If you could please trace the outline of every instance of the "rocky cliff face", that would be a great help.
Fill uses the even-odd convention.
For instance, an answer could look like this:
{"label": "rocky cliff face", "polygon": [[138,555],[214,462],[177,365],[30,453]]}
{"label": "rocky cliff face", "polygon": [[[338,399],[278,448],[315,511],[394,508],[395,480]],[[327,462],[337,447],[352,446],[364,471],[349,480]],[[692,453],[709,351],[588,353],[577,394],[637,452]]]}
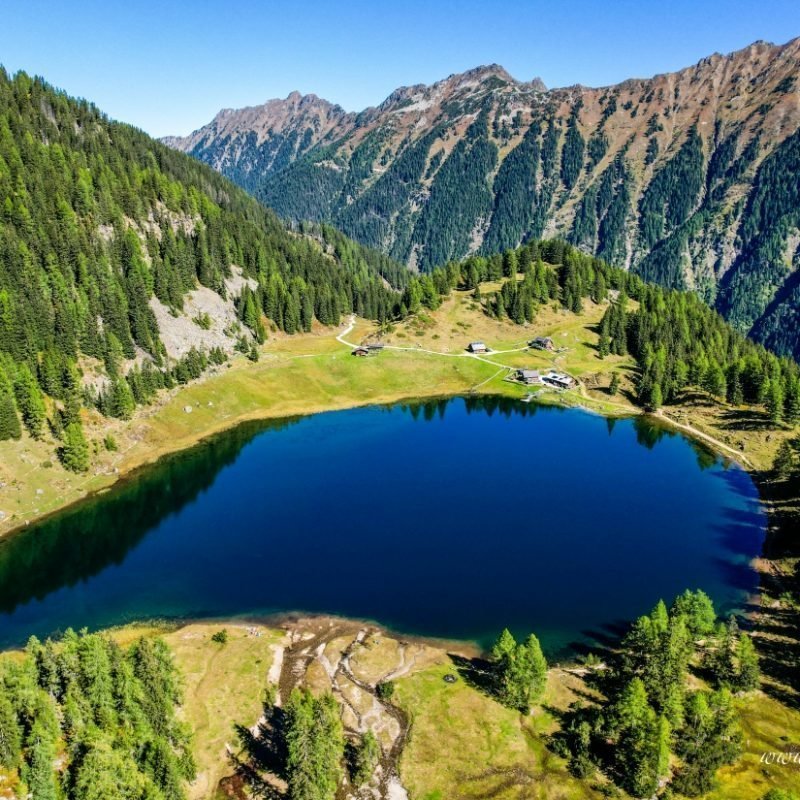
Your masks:
{"label": "rocky cliff face", "polygon": [[166,137],[163,141],[170,146],[193,155],[252,191],[261,186],[267,177],[282,170],[317,146],[334,141],[354,129],[356,115],[346,113],[342,108],[312,94],[303,96],[294,91],[284,100],[274,99],[260,106],[221,110],[209,124],[185,137]]}
{"label": "rocky cliff face", "polygon": [[561,235],[582,248],[666,285],[696,290],[740,328],[781,351],[800,355],[800,81],[800,38],[781,46],[760,42],[726,56],[715,54],[682,71],[601,88],[571,87],[548,90],[540,81],[518,82],[497,65],[478,68],[435,83],[397,89],[382,104],[354,116],[315,97],[294,96],[253,109],[222,112],[208,127],[170,143],[214,165],[288,218],[326,220],[353,237],[419,269],[475,253],[500,251],[532,237]]}

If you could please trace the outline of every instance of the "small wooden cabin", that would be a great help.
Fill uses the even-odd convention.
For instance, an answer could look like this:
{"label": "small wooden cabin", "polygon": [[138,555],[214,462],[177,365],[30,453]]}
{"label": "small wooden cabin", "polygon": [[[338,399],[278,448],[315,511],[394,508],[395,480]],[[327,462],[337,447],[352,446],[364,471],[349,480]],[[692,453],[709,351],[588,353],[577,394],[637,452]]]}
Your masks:
{"label": "small wooden cabin", "polygon": [[536,349],[553,352],[556,349],[553,341],[550,337],[535,337],[530,343],[530,347]]}
{"label": "small wooden cabin", "polygon": [[540,374],[537,370],[526,369],[524,368],[517,371],[517,379],[527,385],[537,385],[542,383],[542,379]]}

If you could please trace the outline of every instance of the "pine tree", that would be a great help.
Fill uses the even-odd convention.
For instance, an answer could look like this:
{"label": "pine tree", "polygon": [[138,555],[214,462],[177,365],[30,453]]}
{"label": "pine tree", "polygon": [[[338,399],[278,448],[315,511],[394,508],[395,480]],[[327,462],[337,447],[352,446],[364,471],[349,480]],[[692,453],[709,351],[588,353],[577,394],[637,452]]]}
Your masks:
{"label": "pine tree", "polygon": [[89,467],[89,447],[80,424],[72,422],[64,429],[63,444],[60,450],[60,457],[65,468],[74,472],[86,472]]}
{"label": "pine tree", "polygon": [[54,766],[55,752],[53,744],[40,736],[35,735],[28,765],[23,771],[24,778],[32,797],[36,800],[58,800],[58,793]]}
{"label": "pine tree", "polygon": [[495,664],[497,676],[497,690],[502,702],[527,714],[532,704],[540,698],[545,688],[547,673],[547,664],[536,636],[531,634],[525,642],[518,644],[506,628],[502,633],[492,649],[492,658]]}
{"label": "pine tree", "polygon": [[712,651],[707,658],[708,665],[718,685],[723,686],[730,686],[735,685],[737,672],[736,661],[736,654],[739,630],[735,617],[731,614],[726,625],[720,624],[716,633],[717,643],[716,650]]}
{"label": "pine tree", "polygon": [[10,392],[3,392],[0,386],[0,441],[10,439],[20,439],[22,432],[13,397]]}
{"label": "pine tree", "polygon": [[649,406],[655,409],[659,409],[663,404],[663,396],[660,384],[654,382],[650,394]]}
{"label": "pine tree", "polygon": [[16,400],[25,425],[32,437],[37,438],[41,437],[46,416],[43,394],[39,386],[27,365],[23,364],[18,367],[15,385]]}
{"label": "pine tree", "polygon": [[112,381],[110,393],[109,412],[111,416],[121,419],[131,419],[134,413],[136,403],[128,381],[123,378],[118,377]]}
{"label": "pine tree", "polygon": [[784,440],[780,445],[773,464],[773,469],[777,476],[785,480],[795,471],[797,460],[795,451],[797,446],[789,440]]}
{"label": "pine tree", "polygon": [[695,796],[709,792],[714,786],[716,770],[725,764],[731,763],[740,755],[742,746],[742,735],[730,692],[724,689],[711,693],[697,692],[692,695],[687,706],[686,722],[677,739],[677,750],[683,761],[683,765],[674,782],[677,791],[688,796]]}
{"label": "pine tree", "polygon": [[745,634],[741,634],[737,646],[737,671],[735,685],[738,690],[743,691],[752,691],[758,687],[760,679],[759,659],[751,638]]}
{"label": "pine tree", "polygon": [[14,398],[12,385],[0,363],[0,441],[8,439],[19,439],[22,432]]}
{"label": "pine tree", "polygon": [[604,315],[601,322],[600,335],[598,347],[598,355],[600,359],[603,359],[609,355],[611,350],[610,326],[611,320],[608,310]]}
{"label": "pine tree", "polygon": [[766,405],[771,421],[776,425],[780,424],[784,416],[784,396],[783,387],[780,380],[774,379],[770,380],[769,389],[766,401]]}
{"label": "pine tree", "polygon": [[609,387],[609,393],[613,396],[617,394],[620,386],[619,372],[613,372]]}
{"label": "pine tree", "polygon": [[671,614],[685,616],[688,630],[695,639],[713,634],[717,617],[713,604],[709,596],[701,590],[694,591],[686,590],[672,602]]}
{"label": "pine tree", "polygon": [[516,640],[506,627],[502,632],[493,646],[491,653],[493,660],[501,669],[509,662],[513,655],[517,646]]}
{"label": "pine tree", "polygon": [[357,786],[361,786],[368,782],[374,773],[379,761],[381,752],[379,743],[375,735],[371,730],[367,730],[363,735],[360,743],[356,750],[355,755],[353,773],[353,783]]}
{"label": "pine tree", "polygon": [[344,741],[342,725],[337,704],[330,693],[316,698],[306,689],[295,689],[290,696],[286,711],[287,715],[286,735],[287,749],[287,773],[290,793],[293,800],[334,800],[341,772],[341,763],[344,751]]}
{"label": "pine tree", "polygon": [[0,765],[9,770],[14,769],[19,762],[20,753],[22,742],[22,731],[16,713],[8,696],[4,691],[0,691]]}

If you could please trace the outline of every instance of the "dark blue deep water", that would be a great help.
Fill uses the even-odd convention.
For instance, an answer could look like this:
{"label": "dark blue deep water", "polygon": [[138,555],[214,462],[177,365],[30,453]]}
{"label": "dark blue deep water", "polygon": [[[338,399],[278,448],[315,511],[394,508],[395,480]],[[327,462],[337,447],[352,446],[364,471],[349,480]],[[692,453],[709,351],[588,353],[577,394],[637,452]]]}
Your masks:
{"label": "dark blue deep water", "polygon": [[519,633],[535,630],[552,655],[617,630],[617,626],[688,587],[705,589],[723,610],[737,607],[758,584],[749,562],[761,549],[766,524],[750,476],[681,436],[669,433],[642,418],[613,422],[590,414],[505,401],[452,399],[410,406],[375,407],[242,427],[137,474],[124,485],[0,543],[0,645],[73,627],[101,627],[144,618],[257,616],[290,611],[323,612],[376,620],[402,632],[487,642],[505,625]]}

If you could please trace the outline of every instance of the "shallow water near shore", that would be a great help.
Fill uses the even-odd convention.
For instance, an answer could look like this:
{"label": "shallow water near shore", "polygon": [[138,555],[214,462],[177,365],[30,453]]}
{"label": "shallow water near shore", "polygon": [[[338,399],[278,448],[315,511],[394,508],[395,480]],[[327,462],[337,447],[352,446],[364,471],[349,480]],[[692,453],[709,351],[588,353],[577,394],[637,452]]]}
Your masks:
{"label": "shallow water near shore", "polygon": [[722,611],[740,607],[759,582],[749,563],[761,550],[767,522],[749,475],[692,441],[641,418],[609,420],[582,412],[494,398],[457,399],[356,409],[282,421],[247,424],[144,470],[114,490],[72,508],[0,543],[0,644],[8,646],[73,627],[97,628],[150,618],[227,618],[298,612],[334,614],[374,620],[404,633],[488,643],[505,625],[517,633],[537,632],[550,656],[560,656],[616,635],[626,621],[687,588],[705,588]]}

